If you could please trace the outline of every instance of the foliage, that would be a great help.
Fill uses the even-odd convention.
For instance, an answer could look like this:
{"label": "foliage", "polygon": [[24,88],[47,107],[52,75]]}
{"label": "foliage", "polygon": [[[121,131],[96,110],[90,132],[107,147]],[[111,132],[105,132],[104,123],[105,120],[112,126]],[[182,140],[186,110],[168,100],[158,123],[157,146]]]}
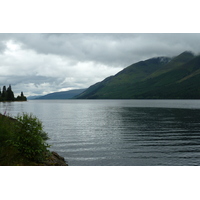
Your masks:
{"label": "foliage", "polygon": [[15,165],[16,163],[13,164],[13,162],[21,160],[21,162],[40,162],[44,161],[49,154],[48,148],[51,147],[45,142],[48,138],[47,133],[43,129],[42,122],[36,117],[31,114],[22,113],[24,114],[19,115],[14,119],[1,115],[0,118],[0,164],[5,165]]}
{"label": "foliage", "polygon": [[9,117],[4,115],[0,115],[0,164],[3,165],[13,165],[15,159],[19,152],[15,146],[11,145],[11,141],[14,141],[15,128],[14,127],[14,121],[9,119]]}
{"label": "foliage", "polygon": [[3,86],[3,88],[2,93],[0,89],[0,101],[25,101],[27,100],[25,96],[24,97],[23,92],[21,92],[21,96],[19,96],[16,98],[15,99],[14,94],[12,90],[11,85],[9,85],[9,86],[6,90],[6,86]]}
{"label": "foliage", "polygon": [[15,140],[14,145],[16,145],[20,153],[21,153],[27,158],[34,161],[40,161],[45,158],[44,157],[46,152],[47,154],[47,148],[49,147],[45,142],[48,138],[47,133],[43,131],[43,129],[42,122],[36,117],[31,114],[27,114],[23,113],[23,115],[18,115],[16,119],[17,119],[18,123],[15,124],[16,132],[16,136]]}
{"label": "foliage", "polygon": [[80,94],[77,98],[82,99],[200,99],[200,87],[199,83],[200,73],[200,56],[195,56],[190,52],[183,52],[183,53],[171,59],[166,57],[153,58],[133,64],[116,74],[116,75],[104,80],[89,87],[84,93]]}
{"label": "foliage", "polygon": [[22,91],[20,96],[17,96],[16,101],[27,101],[27,99],[23,94],[23,93]]}

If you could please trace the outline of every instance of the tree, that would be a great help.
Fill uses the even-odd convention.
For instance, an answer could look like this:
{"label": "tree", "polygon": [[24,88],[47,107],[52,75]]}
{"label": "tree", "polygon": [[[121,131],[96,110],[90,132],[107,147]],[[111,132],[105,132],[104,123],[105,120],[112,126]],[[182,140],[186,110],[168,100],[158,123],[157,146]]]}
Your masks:
{"label": "tree", "polygon": [[27,99],[24,95],[22,91],[21,94],[21,95],[16,98],[15,99],[14,94],[12,90],[11,85],[9,85],[9,86],[6,90],[6,86],[3,86],[3,88],[2,92],[0,87],[0,101],[27,101]]}
{"label": "tree", "polygon": [[6,86],[3,86],[3,92],[6,92]]}
{"label": "tree", "polygon": [[27,99],[24,95],[22,91],[20,96],[17,96],[16,100],[19,101],[27,101]]}
{"label": "tree", "polygon": [[6,93],[7,91],[7,95],[6,100],[9,101],[14,101],[15,97],[14,99],[14,94],[11,88],[11,85],[9,85],[9,88],[8,86]]}
{"label": "tree", "polygon": [[3,86],[2,97],[3,100],[6,100],[6,86]]}

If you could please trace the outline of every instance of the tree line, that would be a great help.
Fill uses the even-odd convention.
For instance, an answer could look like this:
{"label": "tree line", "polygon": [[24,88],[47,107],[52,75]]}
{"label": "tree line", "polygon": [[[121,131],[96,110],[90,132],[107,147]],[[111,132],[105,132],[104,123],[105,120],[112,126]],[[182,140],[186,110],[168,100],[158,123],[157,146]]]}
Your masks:
{"label": "tree line", "polygon": [[14,91],[13,93],[12,89],[10,84],[8,88],[5,87],[7,86],[3,86],[2,90],[2,92],[0,87],[0,101],[27,101],[27,99],[24,95],[22,91],[20,96],[19,94],[15,99],[14,95]]}

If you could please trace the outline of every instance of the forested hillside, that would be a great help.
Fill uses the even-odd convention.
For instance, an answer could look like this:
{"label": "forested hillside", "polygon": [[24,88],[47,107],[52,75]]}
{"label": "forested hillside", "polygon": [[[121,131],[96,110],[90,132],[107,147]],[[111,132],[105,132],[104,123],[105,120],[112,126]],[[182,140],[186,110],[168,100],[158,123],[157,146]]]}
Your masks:
{"label": "forested hillside", "polygon": [[82,99],[200,99],[200,86],[199,82],[200,78],[200,56],[196,56],[191,52],[186,51],[179,55],[172,58],[165,57],[161,57],[153,58],[133,64],[127,67],[115,75],[107,78],[101,82],[95,84],[90,87],[84,92],[77,96],[77,98]]}

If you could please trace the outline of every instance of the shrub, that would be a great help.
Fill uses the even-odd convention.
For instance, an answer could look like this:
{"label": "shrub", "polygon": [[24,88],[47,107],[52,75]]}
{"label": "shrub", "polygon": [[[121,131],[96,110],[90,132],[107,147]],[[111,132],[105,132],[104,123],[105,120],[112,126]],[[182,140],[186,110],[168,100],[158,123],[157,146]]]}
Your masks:
{"label": "shrub", "polygon": [[50,153],[48,149],[50,146],[45,142],[48,138],[47,133],[43,130],[43,126],[41,121],[36,117],[31,114],[27,114],[23,113],[22,115],[19,115],[14,119],[8,116],[0,114],[0,165],[31,165],[35,163],[39,163],[46,160]]}
{"label": "shrub", "polygon": [[12,165],[19,152],[18,151],[16,147],[12,145],[12,144],[14,140],[14,131],[15,133],[14,125],[14,121],[9,119],[12,119],[7,116],[3,115],[0,114],[0,164],[3,165]]}
{"label": "shrub", "polygon": [[31,114],[27,114],[23,113],[24,114],[16,116],[17,123],[15,123],[15,138],[13,142],[13,145],[17,147],[18,150],[23,156],[32,161],[39,162],[45,160],[45,158],[49,152],[47,148],[51,147],[45,142],[48,138],[47,133],[43,131],[43,126],[41,121],[36,117]]}

